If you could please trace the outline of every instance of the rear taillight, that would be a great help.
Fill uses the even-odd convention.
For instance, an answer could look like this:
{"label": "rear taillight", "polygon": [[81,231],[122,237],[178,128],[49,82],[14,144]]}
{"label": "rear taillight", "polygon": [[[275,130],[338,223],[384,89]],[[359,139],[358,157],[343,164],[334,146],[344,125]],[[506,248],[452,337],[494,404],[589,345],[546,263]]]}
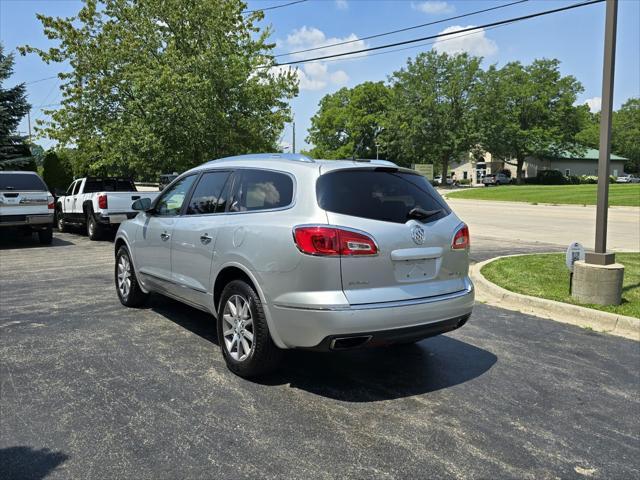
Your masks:
{"label": "rear taillight", "polygon": [[106,194],[102,194],[98,196],[98,205],[100,209],[107,209],[108,207],[107,195]]}
{"label": "rear taillight", "polygon": [[465,249],[469,248],[470,244],[470,238],[468,226],[463,224],[456,232],[453,238],[451,248],[454,249]]}
{"label": "rear taillight", "polygon": [[299,250],[306,254],[321,256],[351,256],[374,255],[378,253],[378,249],[373,239],[366,233],[353,231],[341,228],[324,226],[302,226],[294,228],[294,239]]}
{"label": "rear taillight", "polygon": [[48,196],[48,208],[49,210],[53,210],[55,207],[55,201],[53,196]]}

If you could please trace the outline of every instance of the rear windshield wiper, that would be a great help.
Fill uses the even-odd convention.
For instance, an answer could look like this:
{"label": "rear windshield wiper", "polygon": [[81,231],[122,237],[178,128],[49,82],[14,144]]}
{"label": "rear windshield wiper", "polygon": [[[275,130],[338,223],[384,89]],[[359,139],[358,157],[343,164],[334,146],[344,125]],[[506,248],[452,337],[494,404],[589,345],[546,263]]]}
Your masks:
{"label": "rear windshield wiper", "polygon": [[415,207],[409,211],[406,218],[410,219],[425,220],[442,212],[442,209],[430,210],[426,210],[419,207]]}

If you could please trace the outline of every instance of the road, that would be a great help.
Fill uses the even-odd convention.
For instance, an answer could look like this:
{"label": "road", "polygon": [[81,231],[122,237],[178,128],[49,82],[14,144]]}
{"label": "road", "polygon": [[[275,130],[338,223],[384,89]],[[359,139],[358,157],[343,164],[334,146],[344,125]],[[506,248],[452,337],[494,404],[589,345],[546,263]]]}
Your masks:
{"label": "road", "polygon": [[[471,228],[472,241],[477,237],[486,241],[491,239],[503,242],[523,242],[534,247],[542,247],[556,249],[560,246],[565,249],[571,242],[578,241],[588,249],[593,249],[595,240],[595,206],[563,205],[535,205],[524,203],[469,200],[451,198],[446,201],[453,209]],[[609,209],[608,234],[608,248],[615,251],[640,251],[640,209],[635,207],[614,207]]]}
{"label": "road", "polygon": [[[330,354],[289,351],[281,371],[256,383],[240,379],[225,369],[211,316],[160,296],[153,296],[146,309],[126,309],[119,304],[113,284],[113,243],[93,242],[79,235],[56,233],[52,247],[41,247],[34,241],[0,241],[0,401],[1,407],[0,478],[134,478],[138,479],[261,478],[390,478],[549,479],[553,478],[626,479],[640,476],[640,354],[639,343],[480,304],[467,325],[457,331],[408,347]],[[491,250],[478,243],[475,254],[485,257]]]}

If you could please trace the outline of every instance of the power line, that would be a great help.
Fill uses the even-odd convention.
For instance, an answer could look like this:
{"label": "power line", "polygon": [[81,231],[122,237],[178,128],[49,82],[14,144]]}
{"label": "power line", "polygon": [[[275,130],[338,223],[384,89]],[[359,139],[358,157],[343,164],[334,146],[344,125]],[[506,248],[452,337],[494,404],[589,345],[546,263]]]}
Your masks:
{"label": "power line", "polygon": [[262,12],[266,11],[273,10],[290,6],[308,1],[309,0],[297,0],[287,3],[264,8],[252,10],[248,10],[241,12],[244,14],[254,13],[257,12],[262,11]]}
{"label": "power line", "polygon": [[420,42],[437,38],[455,35],[501,25],[525,20],[585,6],[603,2],[605,0],[593,0],[581,3],[521,16],[477,26],[454,31],[398,42],[347,52],[321,56],[308,59],[279,63],[269,66],[264,66],[260,68],[270,68],[274,66],[282,66],[309,63],[316,61],[373,51]]}
{"label": "power line", "polygon": [[52,79],[57,78],[59,77],[56,75],[54,76],[52,76],[43,78],[28,82],[25,82],[25,85],[29,85],[41,82]]}
{"label": "power line", "polygon": [[322,46],[316,47],[280,54],[274,56],[274,58],[309,52],[348,44],[380,37],[434,25],[450,21],[491,11],[527,2],[529,0],[519,0],[514,2],[485,9],[475,11],[439,20],[417,25],[363,37]]}

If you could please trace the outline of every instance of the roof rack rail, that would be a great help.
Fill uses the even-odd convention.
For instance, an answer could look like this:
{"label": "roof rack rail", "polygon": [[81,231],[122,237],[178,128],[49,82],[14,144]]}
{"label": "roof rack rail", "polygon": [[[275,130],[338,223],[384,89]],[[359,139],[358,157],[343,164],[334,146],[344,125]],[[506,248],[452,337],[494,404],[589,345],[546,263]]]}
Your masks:
{"label": "roof rack rail", "polygon": [[302,162],[307,163],[315,163],[315,161],[309,157],[301,154],[283,153],[262,153],[260,154],[247,154],[228,157],[212,160],[208,163],[221,161],[238,160],[285,160]]}

